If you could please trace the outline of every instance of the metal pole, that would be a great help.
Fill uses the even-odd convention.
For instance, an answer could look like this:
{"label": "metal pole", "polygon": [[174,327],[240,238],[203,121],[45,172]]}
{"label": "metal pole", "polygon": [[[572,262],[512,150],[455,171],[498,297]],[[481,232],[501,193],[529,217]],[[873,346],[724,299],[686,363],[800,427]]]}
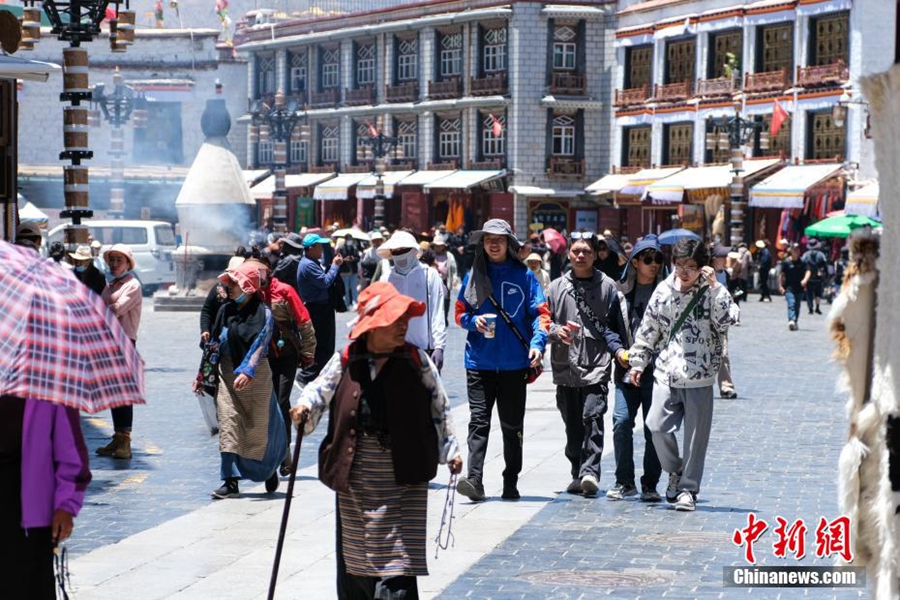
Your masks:
{"label": "metal pole", "polygon": [[376,171],[375,203],[374,208],[374,227],[378,229],[384,226],[385,199],[383,178],[384,170],[384,159],[381,157],[375,159]]}
{"label": "metal pole", "polygon": [[744,212],[747,206],[744,200],[743,165],[743,152],[741,146],[731,148],[731,161],[733,177],[729,193],[729,205],[726,210],[726,217],[729,225],[727,230],[728,238],[727,244],[732,246],[739,244],[744,241]]}

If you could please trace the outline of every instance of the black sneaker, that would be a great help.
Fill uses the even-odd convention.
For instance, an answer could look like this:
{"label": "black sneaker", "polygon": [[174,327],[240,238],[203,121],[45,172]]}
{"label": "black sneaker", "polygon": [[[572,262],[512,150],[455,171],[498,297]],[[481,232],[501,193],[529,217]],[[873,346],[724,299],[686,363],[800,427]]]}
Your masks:
{"label": "black sneaker", "polygon": [[458,480],[457,487],[457,492],[475,502],[480,502],[486,499],[483,486],[480,482],[463,477]]}
{"label": "black sneaker", "polygon": [[515,483],[505,483],[501,497],[503,500],[507,500],[516,501],[520,499],[520,494]]}
{"label": "black sneaker", "polygon": [[286,477],[290,476],[291,472],[291,465],[289,464],[282,464],[279,469],[279,474],[284,477]]}
{"label": "black sneaker", "polygon": [[675,503],[677,500],[679,495],[678,486],[680,482],[681,473],[669,473],[669,482],[665,494],[667,503]]}
{"label": "black sneaker", "polygon": [[238,484],[236,479],[227,479],[220,488],[212,492],[212,498],[219,499],[238,498],[240,495]]}
{"label": "black sneaker", "polygon": [[274,473],[270,478],[266,480],[265,485],[266,493],[270,494],[274,493],[278,489],[280,481],[278,473]]}
{"label": "black sneaker", "polygon": [[817,306],[815,310],[815,313],[819,315],[821,315],[823,314],[819,307]]}

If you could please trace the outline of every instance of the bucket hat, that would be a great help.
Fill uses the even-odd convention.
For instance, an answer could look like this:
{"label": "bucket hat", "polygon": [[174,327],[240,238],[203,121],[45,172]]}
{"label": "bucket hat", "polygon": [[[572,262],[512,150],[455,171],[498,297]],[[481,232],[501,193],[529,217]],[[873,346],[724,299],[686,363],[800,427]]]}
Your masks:
{"label": "bucket hat", "polygon": [[75,260],[80,261],[92,260],[93,258],[90,247],[86,245],[79,245],[74,252],[67,253],[69,257]]}
{"label": "bucket hat", "polygon": [[381,258],[391,258],[391,250],[404,249],[419,249],[420,247],[414,236],[408,232],[404,231],[397,231],[383,244],[376,251]]}
{"label": "bucket hat", "polygon": [[387,282],[374,282],[359,293],[358,302],[358,316],[353,323],[349,338],[353,340],[374,329],[391,325],[404,316],[417,317],[423,315],[425,311],[425,304],[402,294],[391,284]]}
{"label": "bucket hat", "polygon": [[238,262],[233,259],[241,257],[233,257],[229,264],[229,268],[223,273],[219,275],[218,280],[223,283],[227,283],[230,281],[235,281],[243,292],[249,294],[254,294],[260,289],[261,283],[259,265],[249,261],[243,261],[234,267],[230,266],[232,262]]}
{"label": "bucket hat", "polygon": [[104,262],[108,262],[110,254],[117,253],[123,255],[128,263],[128,270],[133,270],[136,265],[132,252],[129,246],[120,243],[114,245],[103,253]]}
{"label": "bucket hat", "polygon": [[469,239],[469,244],[480,245],[485,234],[504,235],[508,238],[510,247],[513,251],[517,251],[521,247],[521,243],[514,234],[511,227],[508,222],[502,219],[490,219],[484,225],[482,229],[471,232]]}

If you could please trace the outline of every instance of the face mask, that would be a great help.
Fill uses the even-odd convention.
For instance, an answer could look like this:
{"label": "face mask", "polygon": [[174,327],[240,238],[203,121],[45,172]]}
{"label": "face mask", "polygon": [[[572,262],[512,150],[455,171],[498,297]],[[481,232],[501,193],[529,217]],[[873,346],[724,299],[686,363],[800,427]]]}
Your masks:
{"label": "face mask", "polygon": [[399,273],[404,275],[410,272],[418,262],[417,253],[416,249],[410,249],[407,253],[392,257],[394,264],[394,268]]}
{"label": "face mask", "polygon": [[243,292],[240,296],[235,299],[235,303],[241,304],[245,302],[247,298],[247,293]]}
{"label": "face mask", "polygon": [[76,266],[74,270],[79,273],[85,272],[87,268],[87,266]]}

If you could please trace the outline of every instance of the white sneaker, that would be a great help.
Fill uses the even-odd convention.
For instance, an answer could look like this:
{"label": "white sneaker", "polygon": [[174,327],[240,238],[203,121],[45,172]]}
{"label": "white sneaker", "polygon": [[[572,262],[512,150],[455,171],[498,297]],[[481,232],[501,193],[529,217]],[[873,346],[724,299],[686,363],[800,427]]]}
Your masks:
{"label": "white sneaker", "polygon": [[585,497],[596,497],[598,490],[598,483],[597,478],[592,475],[585,475],[581,480],[581,485],[582,491]]}
{"label": "white sneaker", "polygon": [[575,478],[571,482],[566,489],[566,493],[575,495],[579,495],[583,492],[582,488],[582,484],[580,479]]}
{"label": "white sneaker", "polygon": [[788,325],[789,329],[789,330],[794,331],[798,329],[797,323],[794,321],[789,321]]}
{"label": "white sneaker", "polygon": [[682,491],[678,496],[675,506],[675,511],[696,511],[696,498],[692,492]]}

